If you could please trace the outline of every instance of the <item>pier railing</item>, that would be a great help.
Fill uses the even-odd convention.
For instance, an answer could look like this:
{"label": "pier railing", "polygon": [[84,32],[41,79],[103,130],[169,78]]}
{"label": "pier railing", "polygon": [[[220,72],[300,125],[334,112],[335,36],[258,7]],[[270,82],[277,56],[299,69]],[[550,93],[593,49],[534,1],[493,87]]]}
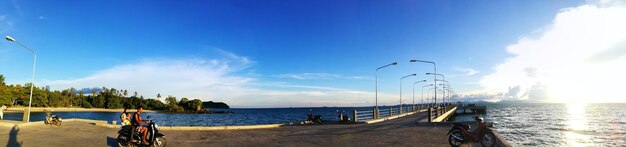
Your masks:
{"label": "pier railing", "polygon": [[433,107],[428,109],[428,122],[439,122],[447,120],[447,119],[453,115],[457,108],[457,106],[453,105],[447,105],[445,106]]}
{"label": "pier railing", "polygon": [[[363,121],[382,118],[395,116],[404,114],[409,113],[421,111],[425,111],[429,108],[428,107],[427,105],[405,105],[401,107],[393,107],[381,108],[377,110],[375,109],[370,109],[354,110],[352,115],[353,119],[351,119],[355,122]],[[445,111],[442,109],[438,114],[441,114]]]}
{"label": "pier railing", "polygon": [[360,120],[365,120],[374,119],[374,112],[375,114],[374,110],[354,110],[353,115],[354,115],[353,117],[355,122],[358,122]]}

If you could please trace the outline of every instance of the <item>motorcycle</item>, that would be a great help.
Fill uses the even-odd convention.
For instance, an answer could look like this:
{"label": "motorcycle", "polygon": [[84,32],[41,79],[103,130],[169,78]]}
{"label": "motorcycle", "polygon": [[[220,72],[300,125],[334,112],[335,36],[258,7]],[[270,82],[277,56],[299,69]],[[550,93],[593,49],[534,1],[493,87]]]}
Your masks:
{"label": "motorcycle", "polygon": [[346,114],[345,115],[345,111],[341,111],[337,110],[338,116],[338,122],[345,123],[351,123],[350,117]]}
{"label": "motorcycle", "polygon": [[56,115],[51,115],[51,113],[49,112],[46,113],[46,118],[44,122],[47,125],[55,125],[60,126],[62,123],[62,118],[60,116]]}
{"label": "motorcycle", "polygon": [[[165,147],[166,145],[165,135],[161,133],[159,133],[158,129],[158,125],[152,121],[150,116],[149,115],[147,119],[149,124],[147,127],[148,129],[146,137],[146,141],[150,144],[142,144],[141,139],[142,141],[143,133],[134,131],[135,127],[136,126],[130,125],[124,126],[118,131],[118,135],[116,137],[116,141],[118,142],[118,146],[142,146],[161,147]],[[131,142],[131,137],[136,141],[137,142]]]}
{"label": "motorcycle", "polygon": [[473,142],[479,142],[484,147],[491,147],[495,146],[496,142],[496,137],[490,128],[487,127],[482,117],[476,115],[474,118],[478,124],[478,128],[474,132],[470,131],[470,127],[469,124],[454,123],[452,129],[447,133],[449,140],[449,144],[454,147],[457,147],[464,143]]}
{"label": "motorcycle", "polygon": [[312,113],[308,113],[307,116],[307,120],[306,122],[314,124],[320,124],[323,122],[323,118],[322,120],[321,115],[315,115],[315,117]]}

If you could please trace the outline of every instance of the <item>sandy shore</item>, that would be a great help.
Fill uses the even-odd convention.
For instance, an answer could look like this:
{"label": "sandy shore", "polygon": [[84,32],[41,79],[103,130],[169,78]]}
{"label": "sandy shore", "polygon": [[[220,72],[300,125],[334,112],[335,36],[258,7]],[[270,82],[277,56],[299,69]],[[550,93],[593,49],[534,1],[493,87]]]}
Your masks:
{"label": "sandy shore", "polygon": [[[95,108],[62,108],[42,107],[31,107],[31,112],[47,112],[45,111],[51,110],[54,112],[123,112],[123,109],[115,109]],[[29,109],[26,107],[12,107],[14,108],[9,108],[3,112],[6,112],[4,113],[18,112],[22,113],[25,109]],[[145,110],[144,108],[144,112],[158,112],[155,110]],[[134,112],[137,110],[135,109],[129,109],[128,112]]]}

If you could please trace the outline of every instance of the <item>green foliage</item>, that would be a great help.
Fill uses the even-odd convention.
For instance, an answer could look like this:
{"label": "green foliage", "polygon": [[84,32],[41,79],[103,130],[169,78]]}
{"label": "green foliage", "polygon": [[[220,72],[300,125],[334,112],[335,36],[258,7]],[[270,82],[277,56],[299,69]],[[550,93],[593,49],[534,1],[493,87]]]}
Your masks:
{"label": "green foliage", "polygon": [[115,109],[123,108],[123,106],[118,97],[107,97],[106,100],[106,108]]}
{"label": "green foliage", "polygon": [[184,109],[178,105],[178,103],[176,99],[176,97],[170,96],[169,95],[166,99],[166,104],[167,102],[168,107],[167,107],[169,111],[177,112],[181,112],[185,110]]}
{"label": "green foliage", "polygon": [[181,98],[181,99],[178,104],[180,106],[186,109],[188,109],[187,106],[188,108],[187,104],[189,100],[187,99],[189,98]]}
{"label": "green foliage", "polygon": [[161,110],[166,108],[166,105],[161,102],[161,101],[153,99],[147,99],[146,101],[145,99],[143,103],[145,104],[145,109],[157,110]]}
{"label": "green foliage", "polygon": [[[32,104],[33,107],[71,107],[94,108],[122,108],[127,106],[133,109],[138,107],[140,104],[144,109],[157,110],[167,110],[177,112],[196,112],[202,109],[203,105],[202,101],[198,99],[194,99],[191,101],[187,98],[182,98],[178,102],[174,96],[167,96],[165,100],[165,104],[159,100],[161,97],[160,93],[156,95],[158,99],[144,99],[143,96],[139,97],[137,92],[134,92],[134,95],[130,97],[126,97],[128,94],[128,90],[119,90],[114,88],[110,88],[103,87],[99,92],[94,89],[90,92],[86,93],[81,90],[77,92],[76,88],[71,88],[59,91],[48,91],[41,87],[33,87]],[[19,84],[13,85],[6,85],[4,81],[5,77],[0,74],[0,105],[17,106],[28,106],[30,94],[31,83],[28,83],[23,86]]]}
{"label": "green foliage", "polygon": [[84,108],[92,108],[91,102],[90,104],[86,99],[84,101],[83,99],[82,106]]}
{"label": "green foliage", "polygon": [[98,108],[104,108],[105,104],[105,100],[103,96],[101,95],[97,95],[99,96],[95,96],[92,101],[92,106]]}
{"label": "green foliage", "polygon": [[193,99],[195,100],[188,102],[191,104],[189,104],[191,108],[191,110],[197,111],[196,112],[201,110],[202,108],[202,101],[198,99]]}

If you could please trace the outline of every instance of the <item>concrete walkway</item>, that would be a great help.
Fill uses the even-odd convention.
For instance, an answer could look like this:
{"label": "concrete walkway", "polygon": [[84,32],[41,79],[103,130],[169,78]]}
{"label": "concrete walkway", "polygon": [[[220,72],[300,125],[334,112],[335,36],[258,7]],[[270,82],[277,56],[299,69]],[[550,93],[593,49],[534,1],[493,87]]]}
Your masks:
{"label": "concrete walkway", "polygon": [[329,146],[449,146],[445,134],[449,130],[448,126],[437,127],[427,124],[419,124],[416,120],[426,118],[425,114],[417,114],[383,122],[371,124],[331,125],[286,126],[274,129],[246,130],[204,131],[168,131],[168,140],[173,144],[188,146],[211,146],[215,145],[228,146]]}
{"label": "concrete walkway", "polygon": [[[426,113],[418,113],[413,115],[374,124],[324,125],[308,125],[286,126],[270,129],[242,130],[200,131],[162,131],[166,136],[168,146],[448,146],[446,133],[450,129],[450,125],[434,125],[417,121],[426,119]],[[14,127],[0,127],[0,145],[15,146],[21,145],[26,146],[112,146],[116,144],[113,138],[119,130],[103,127],[98,127],[91,123],[76,121],[64,122],[62,126],[31,125],[20,128]]]}
{"label": "concrete walkway", "polygon": [[95,125],[85,122],[71,121],[69,122],[64,122],[62,126],[56,126],[40,124],[21,127],[0,127],[0,146],[4,145],[9,146],[42,147],[54,146],[58,147],[69,146],[107,146],[107,137],[116,135],[118,129],[111,129],[103,127],[96,127]]}

